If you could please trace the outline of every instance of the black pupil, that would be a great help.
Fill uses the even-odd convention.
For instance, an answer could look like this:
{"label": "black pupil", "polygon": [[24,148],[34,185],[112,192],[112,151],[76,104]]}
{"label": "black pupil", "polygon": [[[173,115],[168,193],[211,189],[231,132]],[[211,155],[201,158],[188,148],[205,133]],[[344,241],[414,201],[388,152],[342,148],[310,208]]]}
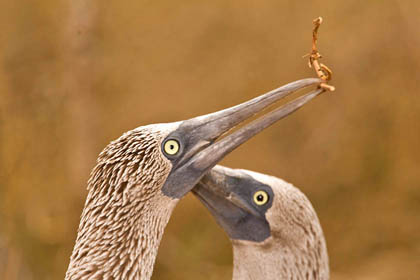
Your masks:
{"label": "black pupil", "polygon": [[172,144],[170,146],[171,151],[172,150],[176,147]]}
{"label": "black pupil", "polygon": [[257,196],[257,200],[261,202],[261,200],[262,202],[264,198],[263,195],[261,195],[261,194]]}

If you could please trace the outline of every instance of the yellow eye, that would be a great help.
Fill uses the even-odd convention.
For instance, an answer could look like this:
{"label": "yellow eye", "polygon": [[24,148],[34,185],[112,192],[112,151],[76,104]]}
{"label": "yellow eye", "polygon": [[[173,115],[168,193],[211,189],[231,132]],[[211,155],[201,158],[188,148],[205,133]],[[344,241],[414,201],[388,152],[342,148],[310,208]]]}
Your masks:
{"label": "yellow eye", "polygon": [[255,192],[253,198],[255,203],[260,206],[263,205],[267,203],[269,199],[269,194],[268,196],[267,192],[263,191],[260,190],[260,191]]}
{"label": "yellow eye", "polygon": [[167,141],[164,144],[164,152],[169,155],[174,155],[178,153],[180,147],[178,141],[172,139]]}

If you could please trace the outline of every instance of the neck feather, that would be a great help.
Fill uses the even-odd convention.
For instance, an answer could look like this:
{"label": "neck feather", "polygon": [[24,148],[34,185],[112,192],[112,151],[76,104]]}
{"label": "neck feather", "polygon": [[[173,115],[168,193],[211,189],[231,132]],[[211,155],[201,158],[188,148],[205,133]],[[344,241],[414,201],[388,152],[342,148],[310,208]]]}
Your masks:
{"label": "neck feather", "polygon": [[233,253],[234,259],[233,280],[263,280],[294,279],[317,280],[325,280],[329,279],[329,273],[328,258],[325,245],[322,241],[312,248],[301,248],[285,246],[280,244],[270,245],[274,243],[271,237],[262,244],[258,244],[250,242],[237,241],[233,241]]}
{"label": "neck feather", "polygon": [[[176,201],[162,195],[160,203],[150,201],[142,205],[133,205],[113,208],[111,213],[107,207],[97,206],[91,211],[83,212],[76,242],[65,279],[150,279],[160,242],[166,225],[175,206]],[[92,214],[96,210],[98,215]]]}

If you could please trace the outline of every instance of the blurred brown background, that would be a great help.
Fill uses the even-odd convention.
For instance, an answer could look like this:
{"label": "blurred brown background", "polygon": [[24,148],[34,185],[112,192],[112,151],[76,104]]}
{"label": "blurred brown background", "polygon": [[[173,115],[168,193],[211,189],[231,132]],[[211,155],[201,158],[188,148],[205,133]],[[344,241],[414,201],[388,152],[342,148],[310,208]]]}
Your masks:
{"label": "blurred brown background", "polygon": [[[68,263],[86,193],[86,182],[99,152],[111,141],[126,131],[145,124],[180,120],[218,110],[244,101],[291,81],[315,75],[301,57],[310,50],[312,19],[322,15],[325,21],[320,30],[319,50],[325,57],[322,61],[334,70],[333,84],[338,88],[334,94],[324,94],[295,114],[272,127],[242,146],[226,158],[221,164],[275,175],[293,183],[307,194],[318,213],[326,235],[333,279],[420,279],[420,194],[419,173],[420,107],[418,82],[420,66],[420,1],[414,1],[254,1],[150,1],[52,1],[1,1],[0,23],[0,279],[62,279]],[[178,206],[168,226],[159,251],[153,279],[231,279],[232,261],[230,242],[196,198],[188,195]]]}

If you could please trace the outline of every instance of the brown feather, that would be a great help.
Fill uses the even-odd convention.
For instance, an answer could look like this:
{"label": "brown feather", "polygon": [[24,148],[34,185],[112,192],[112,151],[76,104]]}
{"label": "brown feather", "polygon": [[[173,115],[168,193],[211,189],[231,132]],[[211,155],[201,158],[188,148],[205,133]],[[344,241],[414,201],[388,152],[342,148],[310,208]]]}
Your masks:
{"label": "brown feather", "polygon": [[142,127],[126,133],[118,139],[112,142],[102,151],[92,172],[88,184],[88,193],[84,209],[82,214],[75,246],[71,257],[66,279],[150,279],[159,244],[165,227],[178,200],[165,196],[160,190],[171,169],[171,163],[163,155],[160,150],[161,141],[168,134],[161,124],[159,131],[153,126]]}

